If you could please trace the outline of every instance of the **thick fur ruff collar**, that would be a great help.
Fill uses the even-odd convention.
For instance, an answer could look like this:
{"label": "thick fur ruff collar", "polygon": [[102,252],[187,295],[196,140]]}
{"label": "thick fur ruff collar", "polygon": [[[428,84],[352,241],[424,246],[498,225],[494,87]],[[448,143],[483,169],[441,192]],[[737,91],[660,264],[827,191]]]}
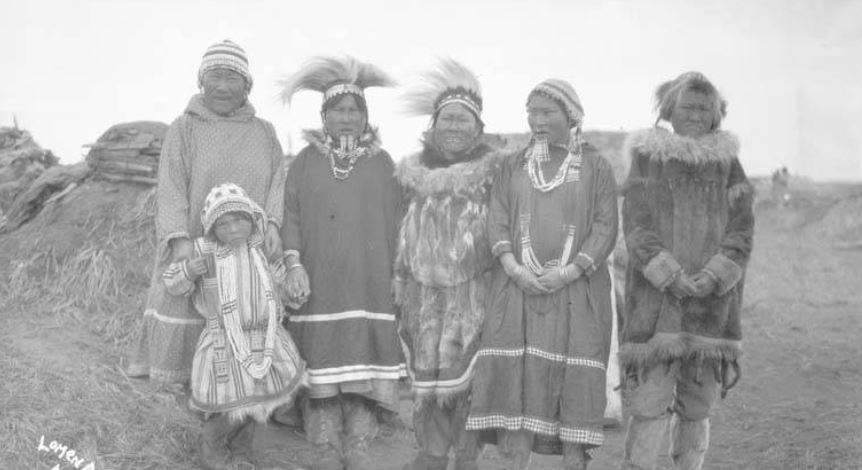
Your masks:
{"label": "thick fur ruff collar", "polygon": [[[367,156],[373,156],[380,152],[382,144],[377,127],[368,126],[368,132],[362,134],[359,139],[359,145],[369,149]],[[326,136],[322,129],[314,129],[312,130],[303,130],[302,135],[303,139],[318,150],[322,155],[327,155],[328,151],[326,144]]]}
{"label": "thick fur ruff collar", "polygon": [[681,136],[662,128],[657,127],[630,133],[623,146],[624,155],[628,155],[632,159],[641,154],[646,154],[652,159],[664,162],[672,160],[698,165],[713,162],[728,164],[739,155],[739,142],[736,136],[731,133],[724,131],[712,132],[698,138],[693,138]]}
{"label": "thick fur ruff collar", "polygon": [[425,140],[423,151],[409,156],[400,162],[395,173],[396,178],[402,185],[411,189],[421,196],[428,196],[441,193],[465,194],[473,192],[480,187],[491,182],[497,169],[504,159],[504,154],[483,143],[475,147],[465,161],[445,167],[435,168],[428,168],[424,163],[423,156],[424,152],[437,151]]}

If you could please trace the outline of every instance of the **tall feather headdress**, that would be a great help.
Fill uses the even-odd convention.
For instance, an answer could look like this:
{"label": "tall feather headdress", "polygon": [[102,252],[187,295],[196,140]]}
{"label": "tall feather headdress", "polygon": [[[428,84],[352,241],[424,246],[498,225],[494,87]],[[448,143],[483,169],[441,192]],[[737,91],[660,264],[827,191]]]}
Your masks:
{"label": "tall feather headdress", "polygon": [[420,82],[405,93],[402,97],[406,114],[413,116],[422,116],[429,115],[435,118],[440,109],[451,103],[458,103],[467,107],[481,122],[482,100],[481,85],[472,71],[462,64],[451,58],[440,59],[436,67],[422,75]]}
{"label": "tall feather headdress", "polygon": [[279,82],[282,87],[281,97],[284,103],[289,105],[294,94],[301,90],[309,90],[322,92],[324,105],[333,98],[346,93],[350,93],[364,98],[364,88],[378,86],[382,87],[395,85],[395,81],[387,74],[372,64],[361,62],[350,56],[318,56],[310,59],[294,74]]}

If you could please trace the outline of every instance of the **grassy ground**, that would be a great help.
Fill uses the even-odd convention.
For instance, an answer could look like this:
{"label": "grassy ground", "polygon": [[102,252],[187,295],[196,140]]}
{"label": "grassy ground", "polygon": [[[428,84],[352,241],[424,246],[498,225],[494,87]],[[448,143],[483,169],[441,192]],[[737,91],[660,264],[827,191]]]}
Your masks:
{"label": "grassy ground", "polygon": [[[97,469],[196,469],[194,446],[199,426],[195,417],[186,412],[181,392],[124,376],[122,360],[137,327],[152,257],[152,195],[143,187],[89,182],[68,196],[61,206],[47,210],[34,221],[14,233],[0,236],[0,418],[0,438],[4,468],[20,469],[74,468],[55,452],[40,450],[40,442],[63,444]],[[840,221],[841,230],[858,228],[862,213],[834,213],[848,194],[861,191],[857,186],[811,185],[801,189],[786,207],[765,200],[758,205],[755,253],[747,276],[744,327],[746,338],[742,382],[716,410],[707,469],[821,470],[862,468],[862,366],[859,362],[860,312],[862,308],[862,250],[836,250],[829,227]],[[303,468],[311,462],[309,448],[293,429],[272,427],[258,431],[257,447],[265,464],[281,468]],[[375,442],[371,453],[382,470],[399,468],[411,458],[415,449],[409,429],[389,429]],[[622,452],[622,432],[611,430],[591,470],[616,469]],[[558,458],[536,457],[533,469],[558,468]],[[497,468],[496,451],[487,448],[480,466],[484,469]],[[402,417],[409,426],[409,399],[402,400]],[[660,468],[670,468],[669,460],[662,458]]]}

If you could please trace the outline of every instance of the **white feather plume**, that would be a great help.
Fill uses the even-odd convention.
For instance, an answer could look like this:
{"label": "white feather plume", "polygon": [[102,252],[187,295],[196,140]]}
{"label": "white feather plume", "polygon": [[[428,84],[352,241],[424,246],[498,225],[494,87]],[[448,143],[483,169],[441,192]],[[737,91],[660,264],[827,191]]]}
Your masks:
{"label": "white feather plume", "polygon": [[462,90],[470,95],[481,110],[482,102],[481,86],[474,73],[465,66],[452,58],[443,58],[438,61],[436,67],[425,73],[420,77],[420,82],[404,93],[402,97],[405,114],[412,116],[434,115],[438,103],[442,97],[458,90]]}
{"label": "white feather plume", "polygon": [[323,93],[334,84],[341,83],[354,84],[363,89],[378,86],[382,87],[395,85],[395,81],[390,76],[374,65],[362,62],[350,56],[317,56],[310,59],[296,72],[290,76],[278,82],[282,89],[280,96],[283,102],[289,105],[294,94],[301,90],[311,90]]}

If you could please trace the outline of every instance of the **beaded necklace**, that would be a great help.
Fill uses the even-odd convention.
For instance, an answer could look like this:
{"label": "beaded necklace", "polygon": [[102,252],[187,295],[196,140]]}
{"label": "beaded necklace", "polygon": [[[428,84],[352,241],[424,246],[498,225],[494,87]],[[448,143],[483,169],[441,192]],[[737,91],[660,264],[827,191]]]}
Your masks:
{"label": "beaded necklace", "polygon": [[357,145],[357,139],[353,136],[340,136],[339,143],[339,147],[333,148],[334,139],[327,134],[324,145],[329,162],[333,178],[340,181],[348,179],[359,158],[367,153],[368,147],[361,145]]}
{"label": "beaded necklace", "polygon": [[568,153],[558,169],[555,175],[550,181],[546,181],[542,168],[542,164],[550,160],[550,154],[547,139],[537,139],[525,155],[525,167],[533,187],[542,192],[550,192],[566,182],[579,180],[582,159],[581,144],[578,133],[569,142],[567,149]]}

